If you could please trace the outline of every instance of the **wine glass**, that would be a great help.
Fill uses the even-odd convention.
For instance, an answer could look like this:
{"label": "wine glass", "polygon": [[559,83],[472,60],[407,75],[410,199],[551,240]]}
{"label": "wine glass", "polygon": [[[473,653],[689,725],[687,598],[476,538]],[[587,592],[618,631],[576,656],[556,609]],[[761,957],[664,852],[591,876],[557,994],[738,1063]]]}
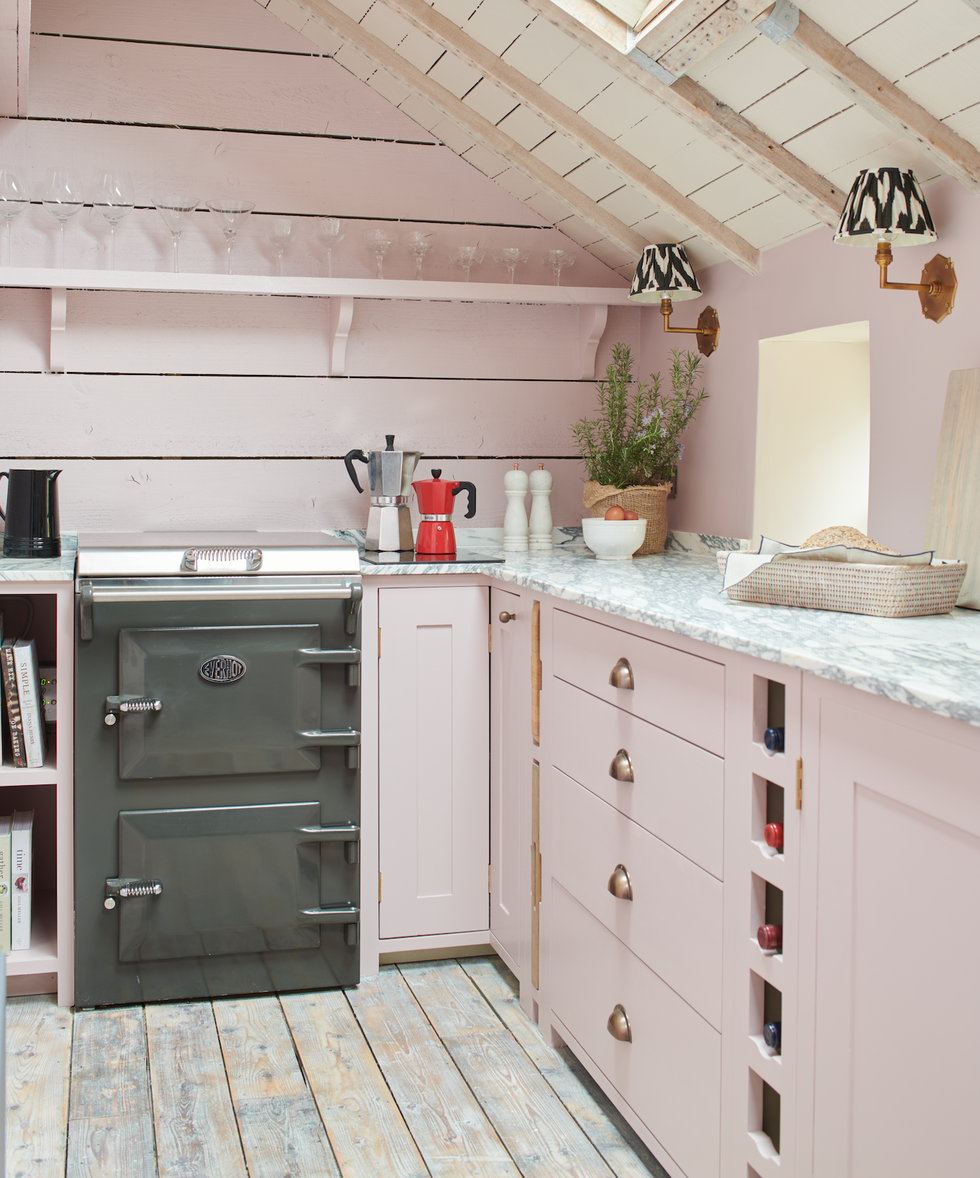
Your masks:
{"label": "wine glass", "polygon": [[221,228],[227,243],[227,274],[232,274],[232,251],[237,234],[245,218],[254,208],[254,204],[231,198],[210,202],[207,206]]}
{"label": "wine glass", "polygon": [[404,244],[407,251],[416,259],[416,270],[415,279],[421,281],[423,277],[422,266],[424,258],[429,254],[436,244],[434,235],[430,232],[418,230],[409,233],[406,238]]}
{"label": "wine glass", "polygon": [[484,250],[478,245],[455,247],[450,253],[450,261],[452,265],[460,267],[465,271],[465,281],[469,282],[471,268],[480,264],[484,257]]}
{"label": "wine glass", "polygon": [[108,223],[110,228],[110,271],[115,269],[115,227],[134,208],[135,202],[134,187],[129,174],[125,172],[109,172],[102,175],[96,197],[92,204]]}
{"label": "wine glass", "polygon": [[6,257],[6,264],[10,265],[10,245],[11,225],[12,219],[29,204],[29,197],[23,184],[10,170],[0,169],[0,215],[5,219]]}
{"label": "wine glass", "polygon": [[398,236],[394,231],[388,228],[376,228],[365,231],[364,240],[366,248],[377,258],[377,272],[375,276],[379,279],[383,279],[383,258],[398,245]]}
{"label": "wine glass", "polygon": [[572,266],[575,262],[575,255],[561,249],[553,249],[545,252],[541,258],[541,263],[552,268],[554,275],[554,282],[556,286],[560,285],[560,275],[562,269]]}
{"label": "wine glass", "polygon": [[332,255],[334,248],[343,241],[345,234],[343,223],[338,217],[318,217],[314,224],[314,238],[325,247],[327,254],[328,277],[332,277]]}
{"label": "wine glass", "polygon": [[187,219],[196,209],[199,202],[199,197],[186,194],[176,193],[152,199],[154,206],[161,216],[173,236],[173,272],[178,273],[178,254],[180,237]]}
{"label": "wine glass", "polygon": [[296,236],[296,231],[293,226],[292,219],[287,217],[274,217],[267,225],[265,235],[268,241],[276,248],[278,257],[278,276],[283,277],[283,257],[285,249]]}
{"label": "wine glass", "polygon": [[505,247],[494,253],[494,262],[505,267],[509,274],[509,283],[514,284],[516,266],[528,262],[529,253],[517,247]]}
{"label": "wine glass", "polygon": [[60,229],[60,265],[63,270],[65,264],[65,228],[67,221],[83,207],[83,197],[80,185],[73,175],[63,169],[50,169],[47,173],[42,193],[42,204],[58,220]]}

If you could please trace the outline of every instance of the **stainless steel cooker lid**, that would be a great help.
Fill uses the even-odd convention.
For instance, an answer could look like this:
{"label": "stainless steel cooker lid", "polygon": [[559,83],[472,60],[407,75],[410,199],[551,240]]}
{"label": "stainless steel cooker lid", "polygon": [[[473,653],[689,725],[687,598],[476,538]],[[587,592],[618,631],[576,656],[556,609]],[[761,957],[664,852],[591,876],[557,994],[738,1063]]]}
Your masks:
{"label": "stainless steel cooker lid", "polygon": [[280,575],[358,575],[360,566],[357,547],[353,543],[317,532],[245,532],[188,531],[184,532],[82,533],[78,535],[77,573],[78,577]]}

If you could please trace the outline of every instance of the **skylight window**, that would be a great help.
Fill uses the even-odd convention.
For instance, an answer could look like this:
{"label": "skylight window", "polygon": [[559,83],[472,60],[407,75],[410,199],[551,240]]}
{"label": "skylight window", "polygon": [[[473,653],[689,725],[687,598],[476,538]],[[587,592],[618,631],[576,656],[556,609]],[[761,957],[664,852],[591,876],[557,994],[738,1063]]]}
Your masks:
{"label": "skylight window", "polygon": [[597,0],[599,6],[621,19],[629,28],[638,30],[652,23],[679,4],[682,0]]}

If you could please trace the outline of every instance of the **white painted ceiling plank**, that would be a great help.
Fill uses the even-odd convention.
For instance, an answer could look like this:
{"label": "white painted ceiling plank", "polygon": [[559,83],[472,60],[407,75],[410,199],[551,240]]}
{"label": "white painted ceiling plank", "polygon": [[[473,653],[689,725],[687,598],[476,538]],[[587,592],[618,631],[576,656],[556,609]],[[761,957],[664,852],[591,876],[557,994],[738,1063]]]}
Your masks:
{"label": "white painted ceiling plank", "polygon": [[503,60],[520,71],[532,81],[539,83],[579,48],[574,41],[554,26],[535,15],[533,21],[507,49],[502,56]]}
{"label": "white painted ceiling plank", "polygon": [[616,71],[584,49],[580,47],[546,76],[541,83],[541,88],[571,109],[579,110],[613,82],[617,76]]}
{"label": "white painted ceiling plank", "polygon": [[449,53],[444,53],[428,72],[429,76],[461,100],[480,80],[482,75],[460,59]]}
{"label": "white painted ceiling plank", "polygon": [[495,177],[495,182],[503,187],[519,200],[526,201],[537,194],[540,190],[533,180],[516,168],[510,167]]}
{"label": "white painted ceiling plank", "polygon": [[617,137],[616,141],[628,151],[652,167],[656,167],[659,162],[697,140],[698,134],[690,124],[666,108],[660,108],[656,113],[644,119],[634,127]]}
{"label": "white painted ceiling plank", "polygon": [[962,0],[929,0],[927,9],[920,3],[910,5],[848,44],[849,49],[875,69],[905,89],[904,79],[926,65],[946,56],[980,36],[980,15],[965,9]]}
{"label": "white painted ceiling plank", "polygon": [[740,165],[721,148],[703,139],[700,139],[663,160],[658,165],[658,174],[674,187],[687,193],[692,193],[721,176],[735,170]]}
{"label": "white painted ceiling plank", "polygon": [[566,178],[578,189],[597,202],[623,187],[623,177],[611,168],[601,159],[593,158],[567,174]]}
{"label": "white painted ceiling plank", "polygon": [[[754,261],[742,252],[741,243],[712,218],[705,217],[695,202],[691,202],[679,191],[675,191],[644,164],[596,129],[581,115],[557,102],[542,88],[537,86],[504,61],[497,59],[422,0],[384,0],[409,21],[438,40],[439,44],[459,55],[483,73],[485,79],[464,101],[471,105],[474,96],[491,80],[515,99],[531,109],[554,128],[579,141],[584,147],[614,168],[621,178],[644,191],[662,207],[669,207],[697,232],[709,238],[735,262],[752,267]],[[728,168],[729,158],[724,152],[705,144],[704,153],[714,153],[721,161],[713,176]],[[584,190],[594,200],[620,187],[621,179],[608,184],[604,178],[601,191]],[[584,183],[593,184],[591,169],[585,175]]]}
{"label": "white painted ceiling plank", "polygon": [[[977,40],[926,66],[903,80],[902,87],[911,98],[930,110],[937,112],[942,121],[950,125],[950,117],[971,106],[977,101],[978,92],[977,79],[980,75],[980,37]],[[977,142],[976,137],[965,135],[970,142]]]}
{"label": "white painted ceiling plank", "polygon": [[850,45],[853,40],[889,20],[898,12],[919,0],[862,0],[858,3],[843,3],[839,0],[806,0],[805,7],[809,16],[843,44]]}
{"label": "white painted ceiling plank", "polygon": [[552,134],[533,149],[533,154],[549,167],[563,176],[592,156],[590,152],[580,144],[572,141],[558,131]]}
{"label": "white painted ceiling plank", "polygon": [[820,122],[837,114],[853,105],[852,99],[819,75],[807,69],[751,106],[746,113],[754,123],[778,141],[785,144],[804,131]]}
{"label": "white painted ceiling plank", "polygon": [[461,26],[470,18],[480,5],[481,0],[434,0],[433,7]]}
{"label": "white painted ceiling plank", "polygon": [[[268,0],[266,7],[267,12],[278,20],[300,34],[307,42],[323,52],[335,56],[343,45],[342,39],[333,34],[329,34],[321,27],[309,30],[315,35],[307,36],[307,30],[313,23],[310,14],[295,7],[290,0]],[[256,0],[261,5],[264,0]]]}
{"label": "white painted ceiling plank", "polygon": [[539,144],[554,133],[552,126],[543,120],[527,107],[522,105],[518,107],[497,124],[499,128],[528,150],[532,150]]}
{"label": "white painted ceiling plank", "polygon": [[[801,208],[782,194],[778,194],[773,199],[743,213],[731,220],[750,240],[772,242],[783,242],[810,231],[817,227]],[[826,237],[828,248],[833,248],[832,234],[827,226]]]}
{"label": "white painted ceiling plank", "polygon": [[496,152],[492,151],[480,143],[476,143],[463,154],[462,158],[475,167],[486,176],[493,179],[502,171],[506,169],[506,162]]}
{"label": "white painted ceiling plank", "polygon": [[518,105],[517,100],[503,89],[493,84],[485,75],[478,84],[463,97],[462,102],[492,124],[496,125]]}
{"label": "white painted ceiling plank", "polygon": [[663,106],[622,77],[618,77],[614,82],[583,107],[579,112],[594,126],[605,134],[615,139],[643,119],[664,111]]}
{"label": "white painted ceiling plank", "polygon": [[916,141],[948,174],[952,175],[970,191],[980,191],[980,151],[962,139],[866,63],[834,39],[801,11],[797,30],[779,46],[854,97],[854,101],[887,126]]}
{"label": "white painted ceiling plank", "polygon": [[715,181],[711,182],[697,191],[698,202],[720,220],[730,224],[733,217],[773,198],[777,193],[769,184],[743,165]]}
{"label": "white painted ceiling plank", "polygon": [[485,47],[498,56],[527,28],[533,18],[527,7],[519,0],[493,0],[492,4],[482,3],[474,12],[465,25],[467,33]]}
{"label": "white painted ceiling plank", "polygon": [[697,64],[688,75],[689,80],[698,82],[720,101],[752,120],[747,110],[755,103],[802,72],[802,66],[769,40],[747,29],[745,43],[738,52],[727,57],[713,56]]}
{"label": "white painted ceiling plank", "polygon": [[602,199],[599,203],[610,212],[625,223],[634,226],[638,222],[656,214],[660,210],[649,199],[630,186],[624,186]]}
{"label": "white painted ceiling plank", "polygon": [[[491,151],[504,163],[519,167],[540,184],[569,211],[590,220],[602,234],[620,242],[626,248],[640,252],[644,244],[632,230],[586,199],[566,180],[546,168],[532,155],[463,103],[419,71],[325,0],[305,0],[300,6],[314,13],[319,21],[375,59],[404,83],[411,86],[432,105],[438,107],[467,127],[479,144]],[[758,253],[739,258],[739,264],[756,273],[759,266]]]}

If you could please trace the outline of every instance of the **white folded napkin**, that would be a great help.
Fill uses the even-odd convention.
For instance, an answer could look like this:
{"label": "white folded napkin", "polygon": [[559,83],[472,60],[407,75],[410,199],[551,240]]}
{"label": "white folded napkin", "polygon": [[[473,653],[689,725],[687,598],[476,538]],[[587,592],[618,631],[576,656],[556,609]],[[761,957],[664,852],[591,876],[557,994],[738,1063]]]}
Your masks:
{"label": "white folded napkin", "polygon": [[730,552],[727,559],[722,592],[742,581],[757,569],[772,561],[789,557],[820,561],[848,563],[885,565],[898,564],[933,564],[934,551],[926,551],[912,554],[890,554],[841,544],[825,547],[803,549],[798,546],[789,545],[763,536],[757,553]]}

